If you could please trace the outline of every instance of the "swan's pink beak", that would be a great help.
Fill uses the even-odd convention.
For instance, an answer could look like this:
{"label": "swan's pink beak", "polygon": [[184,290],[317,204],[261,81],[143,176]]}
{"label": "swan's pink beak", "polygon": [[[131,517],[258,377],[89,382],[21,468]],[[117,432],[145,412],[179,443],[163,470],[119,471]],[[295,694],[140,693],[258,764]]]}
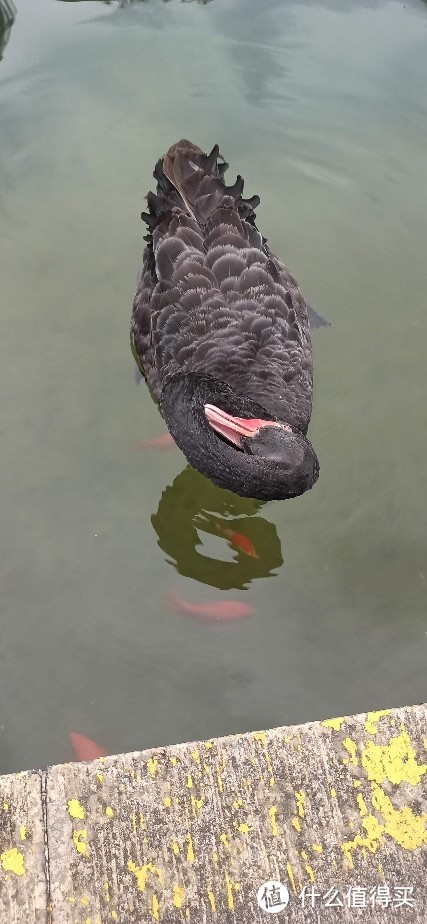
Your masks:
{"label": "swan's pink beak", "polygon": [[274,426],[282,429],[291,430],[291,426],[275,423],[277,422],[261,419],[248,419],[235,417],[212,405],[208,404],[204,406],[205,415],[211,427],[228,441],[240,448],[242,439],[254,437],[258,433],[261,428],[268,426]]}

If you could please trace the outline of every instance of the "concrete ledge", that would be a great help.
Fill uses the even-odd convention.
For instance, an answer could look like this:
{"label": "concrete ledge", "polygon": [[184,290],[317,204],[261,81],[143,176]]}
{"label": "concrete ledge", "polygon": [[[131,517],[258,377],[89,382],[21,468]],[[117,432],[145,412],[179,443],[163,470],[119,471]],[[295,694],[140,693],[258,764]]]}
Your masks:
{"label": "concrete ledge", "polygon": [[42,800],[42,785],[43,775],[37,772],[29,773],[23,773],[0,777],[0,924],[14,924],[21,921],[30,924],[44,924],[47,920],[48,897],[46,881],[45,830]]}
{"label": "concrete ledge", "polygon": [[[426,859],[427,821],[426,761],[426,706],[416,706],[220,739],[101,759],[89,764],[69,764],[50,768],[46,775],[46,798],[42,797],[38,773],[0,778],[0,800],[10,806],[2,816],[0,856],[15,857],[11,866],[0,861],[0,923],[50,921],[54,924],[140,924],[144,922],[246,924],[265,922],[282,901],[277,920],[299,922],[427,922]],[[256,897],[260,885],[275,879],[290,892],[286,907],[286,891],[263,886],[261,908]],[[45,873],[43,835],[45,826],[48,846],[48,886]],[[17,854],[22,854],[26,873],[21,874]],[[46,801],[46,819],[43,823],[42,801]],[[20,836],[21,825],[27,830],[24,841]]]}

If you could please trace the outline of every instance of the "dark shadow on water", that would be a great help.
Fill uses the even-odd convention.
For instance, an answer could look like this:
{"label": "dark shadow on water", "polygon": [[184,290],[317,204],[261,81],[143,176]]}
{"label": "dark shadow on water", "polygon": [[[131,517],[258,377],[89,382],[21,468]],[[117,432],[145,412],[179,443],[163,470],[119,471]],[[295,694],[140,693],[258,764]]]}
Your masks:
{"label": "dark shadow on water", "polygon": [[17,10],[12,0],[0,0],[0,61],[2,60],[4,51],[9,40],[12,26],[15,19]]}
{"label": "dark shadow on water", "polygon": [[[152,517],[152,524],[158,536],[158,543],[169,561],[180,574],[220,589],[243,589],[256,579],[271,577],[283,563],[280,544],[275,526],[262,517],[254,516],[263,505],[262,501],[239,497],[231,492],[217,488],[191,467],[187,467],[162,494],[157,511]],[[229,534],[238,534],[247,540],[246,548],[253,551],[255,555],[238,548],[239,538],[233,548],[234,560],[230,562],[208,557],[196,548],[202,544],[199,531],[221,538],[226,549]]]}

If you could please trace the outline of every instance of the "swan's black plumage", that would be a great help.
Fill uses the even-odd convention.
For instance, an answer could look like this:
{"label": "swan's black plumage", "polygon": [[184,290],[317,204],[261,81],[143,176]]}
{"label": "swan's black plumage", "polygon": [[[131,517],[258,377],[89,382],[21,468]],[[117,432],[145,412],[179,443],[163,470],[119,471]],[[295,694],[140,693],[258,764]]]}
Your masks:
{"label": "swan's black plumage", "polygon": [[[310,488],[318,476],[318,460],[306,436],[312,405],[312,351],[306,303],[295,279],[270,251],[255,224],[255,211],[260,198],[243,199],[243,178],[228,188],[224,182],[225,165],[216,145],[208,156],[191,142],[183,140],[172,146],[156,166],[157,192],[147,194],[149,212],[142,215],[148,226],[142,273],[134,301],[131,334],[134,354],[171,432],[192,465],[216,483],[239,494],[267,499],[295,496]],[[262,427],[236,447],[217,434],[203,408],[212,405],[237,418],[257,418]],[[285,426],[262,426],[262,422],[275,421]]]}

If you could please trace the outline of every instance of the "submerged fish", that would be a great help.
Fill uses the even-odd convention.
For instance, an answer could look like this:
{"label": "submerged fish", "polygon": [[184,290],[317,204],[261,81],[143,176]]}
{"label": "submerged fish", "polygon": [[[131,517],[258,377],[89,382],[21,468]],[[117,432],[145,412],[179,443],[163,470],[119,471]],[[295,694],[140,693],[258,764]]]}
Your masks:
{"label": "submerged fish", "polygon": [[186,600],[175,592],[168,595],[168,601],[180,612],[204,620],[230,621],[253,615],[254,611],[249,605],[240,601],[232,600],[222,600],[205,603],[192,603]]}
{"label": "submerged fish", "polygon": [[134,444],[133,449],[136,450],[152,448],[159,449],[168,449],[176,446],[175,442],[169,432],[167,432],[158,436],[152,437]]}
{"label": "submerged fish", "polygon": [[76,761],[89,761],[106,756],[107,752],[94,741],[79,733],[74,732],[70,732],[69,735]]}
{"label": "submerged fish", "polygon": [[244,535],[238,532],[225,528],[217,522],[215,525],[217,530],[226,538],[227,538],[231,546],[238,550],[243,552],[250,557],[255,558],[259,557],[249,539]]}

